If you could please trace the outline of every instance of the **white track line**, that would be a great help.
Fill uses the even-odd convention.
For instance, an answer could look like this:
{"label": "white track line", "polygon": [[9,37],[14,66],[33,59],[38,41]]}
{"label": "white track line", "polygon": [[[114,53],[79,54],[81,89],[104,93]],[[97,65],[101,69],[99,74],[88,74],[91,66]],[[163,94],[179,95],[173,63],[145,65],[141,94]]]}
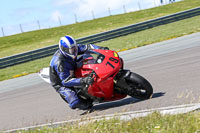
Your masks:
{"label": "white track line", "polygon": [[50,123],[39,125],[27,127],[15,129],[4,131],[7,132],[15,132],[21,130],[27,130],[36,128],[47,127],[55,127],[60,126],[66,124],[72,124],[77,123],[82,124],[86,124],[90,122],[97,121],[105,119],[108,120],[113,118],[117,118],[121,120],[130,120],[137,117],[143,117],[148,115],[154,112],[159,112],[159,113],[164,115],[169,114],[179,114],[186,113],[200,109],[200,103],[196,103],[194,104],[190,104],[174,106],[160,108],[137,111],[134,111],[122,113],[114,114],[99,116],[91,117],[87,117],[83,119],[79,119],[64,121],[52,123]]}

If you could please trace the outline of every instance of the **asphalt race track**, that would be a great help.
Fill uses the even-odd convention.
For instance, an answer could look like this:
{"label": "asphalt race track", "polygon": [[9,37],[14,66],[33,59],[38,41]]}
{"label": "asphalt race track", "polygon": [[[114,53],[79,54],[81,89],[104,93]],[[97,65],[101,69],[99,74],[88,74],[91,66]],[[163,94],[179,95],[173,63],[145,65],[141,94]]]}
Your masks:
{"label": "asphalt race track", "polygon": [[[134,72],[143,76],[149,80],[154,89],[154,94],[152,99],[141,101],[130,97],[117,101],[95,105],[92,109],[96,110],[88,115],[91,116],[96,116],[108,114],[112,114],[117,112],[136,111],[155,108],[194,103],[200,102],[200,91],[199,93],[200,85],[200,33],[194,33],[196,34],[189,35],[175,39],[166,41],[127,51],[120,53],[120,56],[124,58],[125,64],[125,68],[130,69]],[[32,74],[27,76],[0,82],[0,131],[4,131],[6,130],[53,122],[76,119],[84,117],[86,116],[81,114],[85,111],[75,110],[71,110],[68,106],[59,96],[51,86],[43,81],[37,74]]]}

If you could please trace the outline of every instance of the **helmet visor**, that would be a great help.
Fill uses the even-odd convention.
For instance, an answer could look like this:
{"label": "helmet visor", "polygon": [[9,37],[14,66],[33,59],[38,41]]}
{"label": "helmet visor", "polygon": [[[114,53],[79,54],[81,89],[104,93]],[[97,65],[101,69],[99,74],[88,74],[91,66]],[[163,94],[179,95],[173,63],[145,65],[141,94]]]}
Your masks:
{"label": "helmet visor", "polygon": [[61,47],[62,51],[67,54],[70,55],[77,56],[77,51],[78,53],[77,46],[73,46],[72,48],[66,48],[62,46]]}

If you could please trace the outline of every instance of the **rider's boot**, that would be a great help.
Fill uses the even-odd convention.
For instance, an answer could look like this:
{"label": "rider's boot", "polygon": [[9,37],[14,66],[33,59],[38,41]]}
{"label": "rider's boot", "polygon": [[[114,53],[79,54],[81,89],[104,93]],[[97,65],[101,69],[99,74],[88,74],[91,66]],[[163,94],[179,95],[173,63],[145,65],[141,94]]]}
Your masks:
{"label": "rider's boot", "polygon": [[92,106],[93,108],[93,104],[90,102],[80,101],[80,102],[76,104],[71,108],[74,109],[87,110],[91,108]]}
{"label": "rider's boot", "polygon": [[92,103],[93,102],[90,102],[81,98],[77,96],[76,92],[71,89],[64,87],[63,87],[58,90],[58,91],[63,99],[64,100],[68,103],[70,108],[74,109],[79,108],[77,109],[85,110],[91,108],[93,106]]}

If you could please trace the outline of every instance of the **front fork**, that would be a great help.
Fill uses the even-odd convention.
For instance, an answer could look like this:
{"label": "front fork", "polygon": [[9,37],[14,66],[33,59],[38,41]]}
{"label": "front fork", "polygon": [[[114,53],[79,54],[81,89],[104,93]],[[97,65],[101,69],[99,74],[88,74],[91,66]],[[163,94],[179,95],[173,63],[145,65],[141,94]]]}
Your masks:
{"label": "front fork", "polygon": [[127,78],[128,78],[131,73],[131,72],[132,71],[123,69],[121,70],[117,73],[117,74],[114,79],[115,85],[115,91],[118,93],[123,94],[127,94],[129,89],[130,90],[131,90],[130,86],[127,84],[126,79]]}

